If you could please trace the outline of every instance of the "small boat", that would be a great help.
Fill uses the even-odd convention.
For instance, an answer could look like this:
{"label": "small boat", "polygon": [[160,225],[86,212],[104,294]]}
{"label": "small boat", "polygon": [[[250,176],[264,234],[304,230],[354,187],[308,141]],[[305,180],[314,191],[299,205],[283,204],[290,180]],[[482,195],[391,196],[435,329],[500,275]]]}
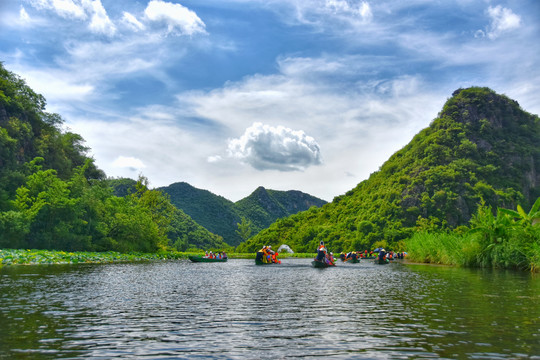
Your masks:
{"label": "small boat", "polygon": [[348,260],[345,262],[352,263],[358,263],[361,261],[358,259],[352,259],[352,258]]}
{"label": "small boat", "polygon": [[258,265],[277,265],[281,263],[282,262],[264,262],[261,260],[255,259],[255,264]]}
{"label": "small boat", "polygon": [[228,259],[226,257],[224,258],[219,259],[217,258],[207,258],[199,255],[195,255],[191,256],[191,255],[187,257],[193,262],[227,262]]}
{"label": "small boat", "polygon": [[390,262],[388,259],[377,259],[373,262],[376,264],[382,265],[387,264]]}
{"label": "small boat", "polygon": [[335,264],[331,265],[330,265],[325,262],[320,261],[316,260],[313,260],[311,263],[313,267],[318,268],[326,268],[330,266],[336,266]]}

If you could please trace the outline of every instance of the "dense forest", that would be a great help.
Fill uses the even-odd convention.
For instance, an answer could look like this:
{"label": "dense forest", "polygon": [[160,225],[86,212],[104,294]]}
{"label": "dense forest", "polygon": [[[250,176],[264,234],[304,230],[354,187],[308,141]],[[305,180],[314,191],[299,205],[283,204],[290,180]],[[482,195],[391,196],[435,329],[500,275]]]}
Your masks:
{"label": "dense forest", "polygon": [[[216,195],[207,190],[198,189],[184,182],[180,182],[158,189],[169,195],[172,203],[191,217],[196,222],[213,233],[222,236],[226,243],[235,246],[246,240],[251,235],[256,234],[269,226],[278,219],[286,217],[308,209],[313,206],[319,207],[327,203],[325,201],[299,191],[277,191],[259,187],[247,197],[236,202],[231,201],[221,196]],[[243,232],[239,231],[239,223],[246,227]]]}
{"label": "dense forest", "polygon": [[530,208],[540,195],[540,119],[522,110],[517,102],[486,88],[474,87],[455,91],[442,110],[429,126],[416,135],[409,144],[394,154],[378,170],[355,188],[321,208],[314,208],[280,220],[239,246],[239,251],[254,251],[264,245],[289,244],[297,253],[314,251],[319,241],[325,241],[333,251],[365,249],[380,246],[403,249],[403,241],[419,231],[447,231],[467,225],[478,212],[480,204],[494,213],[499,208]]}
{"label": "dense forest", "polygon": [[[43,96],[35,93],[21,78],[9,71],[0,62],[0,248],[22,248],[100,251],[113,250],[122,252],[135,251],[151,252],[169,249],[185,250],[189,248],[227,248],[221,237],[209,232],[172,204],[167,196],[160,191],[149,189],[147,179],[141,176],[137,181],[128,182],[106,178],[105,174],[95,166],[93,159],[87,156],[88,149],[80,135],[62,130],[63,119],[57,114],[52,114],[45,111],[46,102]],[[115,195],[114,190],[122,192]]]}

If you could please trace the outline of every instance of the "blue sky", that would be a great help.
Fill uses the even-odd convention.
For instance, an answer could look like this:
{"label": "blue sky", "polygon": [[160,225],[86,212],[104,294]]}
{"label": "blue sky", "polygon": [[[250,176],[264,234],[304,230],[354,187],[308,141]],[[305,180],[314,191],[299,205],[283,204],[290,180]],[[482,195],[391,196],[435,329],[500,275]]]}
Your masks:
{"label": "blue sky", "polygon": [[351,0],[209,0],[188,1],[134,0],[2,0],[0,4],[0,61],[47,99],[48,111],[61,114],[67,128],[83,136],[98,166],[112,177],[147,176],[153,188],[184,181],[235,201],[247,196],[258,186],[279,190],[301,190],[329,201],[352,188],[380,167],[389,156],[409,142],[416,133],[430,124],[455,89],[472,86],[487,86],[518,101],[525,111],[540,114],[540,1],[420,0],[355,1]]}

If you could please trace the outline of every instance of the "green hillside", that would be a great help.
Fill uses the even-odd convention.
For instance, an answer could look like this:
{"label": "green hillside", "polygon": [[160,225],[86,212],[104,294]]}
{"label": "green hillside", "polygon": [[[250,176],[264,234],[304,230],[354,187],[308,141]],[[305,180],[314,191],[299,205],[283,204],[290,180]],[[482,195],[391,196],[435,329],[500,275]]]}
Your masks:
{"label": "green hillside", "polygon": [[488,206],[514,208],[519,204],[528,209],[540,195],[540,121],[538,116],[530,114],[521,109],[518,103],[487,88],[473,88],[456,90],[430,125],[414,137],[409,144],[394,154],[374,173],[355,188],[319,209],[315,208],[280,220],[239,247],[239,251],[253,251],[265,244],[277,245],[285,243],[298,252],[313,251],[320,240],[324,240],[333,251],[368,248],[375,243],[382,244],[395,244],[411,235],[415,229],[436,229],[455,228],[468,222],[477,209],[480,200],[484,199]]}
{"label": "green hillside", "polygon": [[[63,119],[57,114],[47,113],[45,99],[28,87],[22,79],[5,69],[0,62],[0,248],[29,248],[77,251],[140,251],[151,252],[168,248],[185,249],[190,247],[213,248],[222,248],[227,246],[220,237],[209,232],[171,204],[168,198],[158,191],[148,189],[146,180],[142,176],[138,181],[106,180],[104,173],[95,166],[92,158],[88,157],[83,138],[79,135],[62,130]],[[111,182],[116,182],[116,190],[122,193],[120,197],[113,194]]]}
{"label": "green hillside", "polygon": [[205,190],[198,189],[184,182],[179,182],[159,189],[169,195],[173,204],[211,232],[218,234],[229,244],[235,246],[239,244],[244,240],[237,232],[239,223],[245,218],[250,224],[251,233],[255,234],[269,226],[278,219],[308,209],[312,206],[321,206],[327,202],[299,191],[282,191],[270,190],[260,187],[247,197],[235,203],[222,197]]}

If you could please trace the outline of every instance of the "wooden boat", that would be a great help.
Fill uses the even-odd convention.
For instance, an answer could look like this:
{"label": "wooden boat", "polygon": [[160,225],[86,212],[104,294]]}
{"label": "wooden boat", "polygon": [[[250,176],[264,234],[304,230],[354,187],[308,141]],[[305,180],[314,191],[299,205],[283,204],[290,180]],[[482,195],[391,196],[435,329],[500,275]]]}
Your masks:
{"label": "wooden boat", "polygon": [[330,265],[325,262],[314,260],[311,263],[313,267],[318,268],[326,268],[330,266],[335,266],[335,263],[334,265]]}
{"label": "wooden boat", "polygon": [[390,263],[389,262],[389,260],[387,259],[377,259],[373,262],[376,264],[382,265]]}
{"label": "wooden boat", "polygon": [[227,262],[228,259],[226,258],[219,259],[215,258],[207,258],[199,255],[195,255],[191,256],[191,255],[187,257],[193,262]]}

